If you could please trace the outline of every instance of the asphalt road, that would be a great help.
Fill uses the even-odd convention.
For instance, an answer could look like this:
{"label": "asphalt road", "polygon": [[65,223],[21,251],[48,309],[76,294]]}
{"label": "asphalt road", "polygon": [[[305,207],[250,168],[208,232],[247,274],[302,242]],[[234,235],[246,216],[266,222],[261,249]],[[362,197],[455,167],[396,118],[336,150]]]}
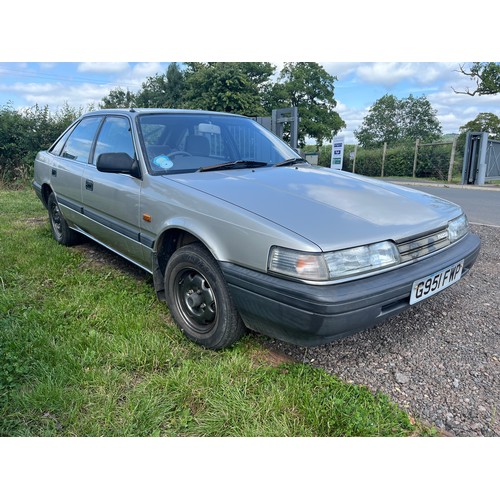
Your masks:
{"label": "asphalt road", "polygon": [[453,187],[441,187],[414,185],[407,184],[408,186],[442,198],[458,204],[463,208],[467,215],[469,222],[489,225],[500,226],[500,189],[493,188],[489,189]]}

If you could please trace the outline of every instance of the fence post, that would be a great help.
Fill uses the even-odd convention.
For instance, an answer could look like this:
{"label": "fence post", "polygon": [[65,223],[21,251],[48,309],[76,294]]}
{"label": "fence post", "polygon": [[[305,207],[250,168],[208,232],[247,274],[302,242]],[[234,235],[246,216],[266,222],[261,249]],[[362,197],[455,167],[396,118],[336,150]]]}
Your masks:
{"label": "fence post", "polygon": [[418,137],[416,140],[415,147],[415,151],[413,169],[413,178],[417,177],[416,176],[416,170],[418,153],[419,141]]}
{"label": "fence post", "polygon": [[386,153],[387,144],[388,143],[384,142],[383,152],[382,163],[381,173],[381,177],[384,177],[384,169]]}
{"label": "fence post", "polygon": [[353,162],[353,168],[352,173],[355,173],[355,168],[356,160],[358,145],[357,143],[355,146]]}
{"label": "fence post", "polygon": [[457,139],[455,136],[453,140],[452,147],[450,161],[448,173],[448,183],[451,183],[455,156]]}

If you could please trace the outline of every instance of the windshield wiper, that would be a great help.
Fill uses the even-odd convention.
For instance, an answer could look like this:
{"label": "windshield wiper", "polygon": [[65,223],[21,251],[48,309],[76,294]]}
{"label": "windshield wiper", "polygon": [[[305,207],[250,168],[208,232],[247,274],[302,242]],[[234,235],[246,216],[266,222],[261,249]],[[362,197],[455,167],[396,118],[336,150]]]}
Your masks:
{"label": "windshield wiper", "polygon": [[202,172],[223,169],[230,169],[234,167],[242,168],[263,167],[268,165],[268,162],[263,162],[248,160],[238,160],[204,167],[202,167],[197,171]]}
{"label": "windshield wiper", "polygon": [[299,163],[307,163],[303,158],[299,157],[293,157],[295,158],[290,158],[278,163],[274,164],[274,167],[287,166]]}

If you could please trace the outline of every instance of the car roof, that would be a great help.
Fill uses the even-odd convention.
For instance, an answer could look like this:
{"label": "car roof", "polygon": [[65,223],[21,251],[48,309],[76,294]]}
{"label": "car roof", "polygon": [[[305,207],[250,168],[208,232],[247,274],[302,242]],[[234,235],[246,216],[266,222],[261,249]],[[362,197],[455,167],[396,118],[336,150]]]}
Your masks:
{"label": "car roof", "polygon": [[190,114],[213,115],[238,116],[244,116],[237,114],[204,110],[181,109],[159,108],[136,108],[133,107],[129,108],[102,109],[85,113],[85,116],[108,114],[138,115],[143,114]]}

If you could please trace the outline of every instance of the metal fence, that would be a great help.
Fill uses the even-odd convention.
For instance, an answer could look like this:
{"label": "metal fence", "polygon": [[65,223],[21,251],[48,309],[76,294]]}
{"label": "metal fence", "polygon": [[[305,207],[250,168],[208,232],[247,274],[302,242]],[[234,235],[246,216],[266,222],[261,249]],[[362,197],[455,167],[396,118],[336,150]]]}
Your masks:
{"label": "metal fence", "polygon": [[[346,145],[344,149],[343,169],[363,175],[385,177],[401,177],[438,179],[444,182],[449,182],[460,177],[462,159],[461,154],[457,147],[457,141],[454,139],[450,141],[442,141],[430,143],[406,143],[389,147],[386,143],[382,148],[372,149],[366,149],[356,145]],[[331,146],[324,146],[320,152],[319,165],[328,166],[331,152]]]}

